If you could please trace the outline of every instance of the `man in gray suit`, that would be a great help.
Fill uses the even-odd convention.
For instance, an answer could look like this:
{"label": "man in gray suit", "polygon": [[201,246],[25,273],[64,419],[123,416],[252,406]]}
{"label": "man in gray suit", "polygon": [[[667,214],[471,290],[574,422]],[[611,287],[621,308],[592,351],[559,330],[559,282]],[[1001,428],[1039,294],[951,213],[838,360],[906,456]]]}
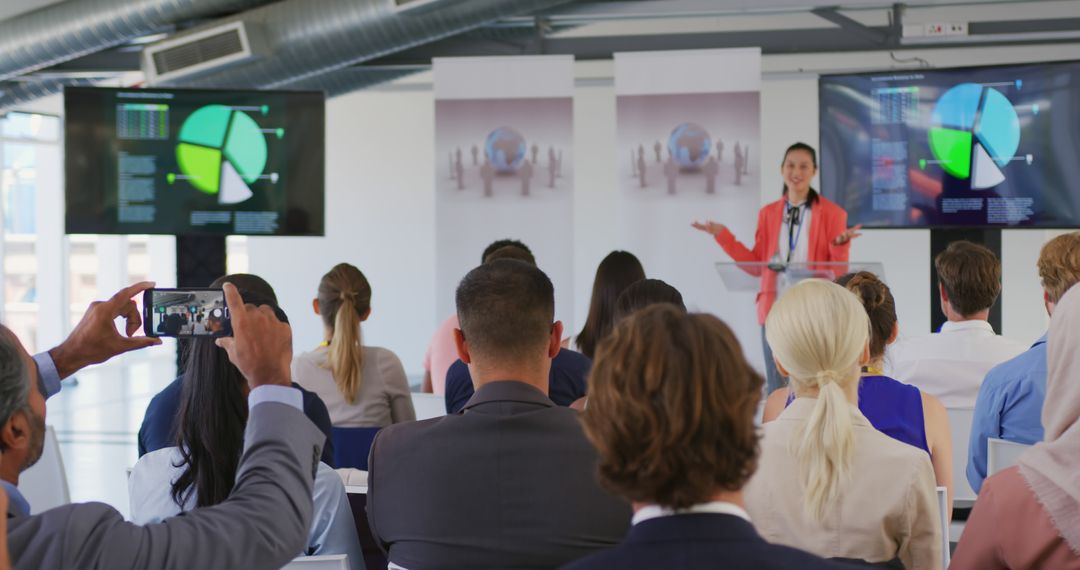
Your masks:
{"label": "man in gray suit", "polygon": [[547,396],[551,359],[559,352],[563,326],[554,320],[553,284],[540,269],[518,260],[503,259],[484,264],[470,272],[457,287],[456,299],[461,328],[454,331],[459,356],[469,367],[476,391],[460,413],[430,420],[393,425],[380,431],[373,444],[369,462],[368,516],[375,539],[388,553],[390,563],[411,570],[437,569],[553,568],[618,543],[627,531],[631,516],[629,505],[601,490],[594,476],[597,457],[584,435],[576,410],[556,406]]}
{"label": "man in gray suit", "polygon": [[[31,516],[25,500],[10,491],[20,472],[39,458],[45,410],[44,398],[61,379],[90,364],[101,362],[117,354],[159,343],[156,339],[133,337],[142,324],[131,298],[153,285],[142,283],[123,290],[108,301],[93,305],[65,343],[32,359],[9,330],[0,326],[0,429],[5,485],[12,497],[7,515],[9,549],[15,568],[70,568],[147,569],[170,568],[279,568],[303,550],[312,516],[312,482],[325,436],[303,415],[301,394],[290,386],[291,330],[267,307],[245,306],[235,288],[226,283],[225,294],[232,316],[234,337],[216,340],[248,381],[250,414],[245,435],[245,447],[232,493],[224,503],[143,527],[128,523],[111,507],[98,503],[71,504]],[[127,322],[127,337],[118,333],[112,322],[122,316]],[[15,467],[14,482],[6,470]]]}

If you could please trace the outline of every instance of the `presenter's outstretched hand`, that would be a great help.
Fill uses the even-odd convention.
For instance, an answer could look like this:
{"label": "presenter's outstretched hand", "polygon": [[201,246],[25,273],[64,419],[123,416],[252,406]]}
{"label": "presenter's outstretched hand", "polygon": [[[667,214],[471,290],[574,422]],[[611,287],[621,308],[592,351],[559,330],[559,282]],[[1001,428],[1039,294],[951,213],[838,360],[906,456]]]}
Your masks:
{"label": "presenter's outstretched hand", "polygon": [[223,288],[232,323],[233,337],[219,338],[215,341],[217,346],[226,350],[230,361],[239,369],[252,389],[264,385],[291,386],[290,371],[292,356],[292,338],[290,325],[279,320],[272,308],[266,305],[245,304],[236,287],[230,283],[224,283]]}
{"label": "presenter's outstretched hand", "polygon": [[841,246],[862,235],[860,231],[863,227],[861,223],[851,228],[850,228],[836,237],[833,244]]}
{"label": "presenter's outstretched hand", "polygon": [[[153,337],[135,336],[143,326],[141,316],[133,298],[154,286],[153,282],[141,282],[121,290],[108,300],[92,302],[83,317],[65,340],[49,352],[61,378],[67,378],[83,367],[104,362],[119,354],[161,344],[161,340]],[[119,334],[115,322],[119,317],[125,320],[125,335]]]}
{"label": "presenter's outstretched hand", "polygon": [[694,221],[691,225],[694,228],[710,234],[714,236],[719,236],[721,232],[725,230],[726,226],[723,224],[717,223],[710,220],[703,222]]}

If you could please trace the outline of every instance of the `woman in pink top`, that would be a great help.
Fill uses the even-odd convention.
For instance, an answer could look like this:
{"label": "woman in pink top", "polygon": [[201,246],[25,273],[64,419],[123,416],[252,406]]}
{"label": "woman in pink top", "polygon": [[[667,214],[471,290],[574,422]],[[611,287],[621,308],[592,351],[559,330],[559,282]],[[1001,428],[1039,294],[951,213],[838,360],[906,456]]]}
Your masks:
{"label": "woman in pink top", "polygon": [[1080,569],[1080,381],[1080,286],[1073,286],[1056,306],[1051,321],[1048,343],[1046,396],[1042,413],[1045,439],[1023,454],[1016,466],[1002,471],[985,480],[950,567],[954,569],[1040,568],[1051,569]]}

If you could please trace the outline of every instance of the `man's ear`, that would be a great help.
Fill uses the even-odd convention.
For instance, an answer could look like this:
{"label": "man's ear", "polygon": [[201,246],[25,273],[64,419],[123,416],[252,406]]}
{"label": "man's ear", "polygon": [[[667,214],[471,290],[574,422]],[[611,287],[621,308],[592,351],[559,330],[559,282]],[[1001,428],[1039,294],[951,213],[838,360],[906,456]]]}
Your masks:
{"label": "man's ear", "polygon": [[316,315],[321,315],[320,309],[320,305],[319,301],[316,297],[312,302],[313,310]]}
{"label": "man's ear", "polygon": [[558,355],[559,351],[561,350],[563,329],[563,325],[561,321],[556,321],[553,325],[549,340],[548,355],[549,358],[553,358]]}
{"label": "man's ear", "polygon": [[12,414],[8,420],[0,429],[0,440],[3,444],[4,449],[28,449],[30,445],[30,435],[31,433],[29,420],[26,414],[25,410],[18,410]]}
{"label": "man's ear", "polygon": [[459,359],[466,364],[471,364],[471,356],[469,350],[468,343],[461,329],[455,328],[453,332],[455,346]]}

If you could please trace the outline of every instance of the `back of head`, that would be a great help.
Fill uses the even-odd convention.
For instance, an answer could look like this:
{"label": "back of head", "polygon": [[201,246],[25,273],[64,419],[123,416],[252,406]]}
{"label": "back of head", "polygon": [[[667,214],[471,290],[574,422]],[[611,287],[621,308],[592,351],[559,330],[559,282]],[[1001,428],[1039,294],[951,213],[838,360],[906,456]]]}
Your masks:
{"label": "back of head", "polygon": [[859,378],[860,361],[868,342],[869,324],[867,313],[856,297],[839,285],[828,281],[814,279],[801,282],[784,293],[772,308],[766,320],[766,338],[780,367],[788,372],[796,396],[818,390],[817,398],[805,429],[791,441],[791,451],[799,460],[805,511],[814,520],[822,521],[828,507],[836,498],[850,466],[854,449],[854,437],[851,408],[845,394]]}
{"label": "back of head", "polygon": [[950,243],[948,247],[936,256],[934,261],[939,281],[942,285],[954,310],[962,316],[970,316],[991,308],[1001,291],[1001,262],[993,252],[984,246],[965,240]]}
{"label": "back of head", "polygon": [[609,336],[599,345],[590,378],[589,404],[583,416],[587,436],[600,453],[599,476],[605,487],[632,501],[655,503],[676,509],[707,501],[719,491],[739,491],[755,470],[759,442],[753,420],[761,394],[762,379],[747,362],[732,331],[714,315],[690,314],[666,303],[646,308],[619,322]]}
{"label": "back of head", "polygon": [[[13,332],[5,326],[0,325],[0,426],[5,426],[12,415],[19,411],[28,409],[28,403],[30,387],[27,377],[29,371],[24,358],[24,352]],[[0,441],[0,449],[7,450]]]}
{"label": "back of head", "polygon": [[1080,231],[1059,236],[1046,243],[1041,250],[1037,265],[1041,282],[1050,303],[1058,303],[1066,291],[1080,281]]}
{"label": "back of head", "polygon": [[577,344],[581,352],[590,358],[594,356],[595,347],[610,331],[615,319],[615,305],[619,295],[630,285],[645,278],[645,274],[641,263],[633,254],[623,251],[613,251],[602,260],[597,270],[588,315],[584,326],[577,338]]}
{"label": "back of head", "polygon": [[870,322],[870,355],[872,359],[877,359],[883,356],[890,337],[898,320],[895,305],[895,301],[888,286],[871,272],[862,271],[857,273],[851,273],[838,278],[836,282],[856,295],[866,311]]}
{"label": "back of head", "polygon": [[616,324],[634,312],[655,304],[666,303],[674,306],[683,312],[687,312],[681,293],[672,286],[659,279],[643,279],[628,286],[619,296],[616,301],[614,313],[614,320]]}
{"label": "back of head", "polygon": [[540,269],[525,262],[509,259],[500,259],[483,264],[469,272],[461,281],[456,292],[456,304],[460,327],[474,360],[481,363],[522,364],[546,356],[554,318],[554,294],[552,282]]}
{"label": "back of head", "polygon": [[512,259],[524,262],[534,266],[536,265],[535,259],[531,252],[516,245],[508,245],[495,250],[485,256],[483,263],[487,263],[493,261],[501,259]]}
{"label": "back of head", "polygon": [[[481,264],[487,261],[489,255],[498,250],[510,246],[515,247],[526,252],[529,256],[533,255],[529,247],[521,241],[513,239],[501,239],[493,242],[486,247],[483,252],[481,258]],[[535,266],[535,261],[533,263]]]}
{"label": "back of head", "polygon": [[[243,447],[243,436],[248,414],[248,404],[245,397],[246,381],[241,373],[229,360],[226,352],[217,346],[212,338],[195,338],[190,340],[181,394],[181,400],[177,425],[177,443],[181,450],[183,473],[172,485],[172,496],[177,505],[183,505],[190,491],[197,491],[197,507],[210,506],[224,501],[233,487],[237,467]],[[265,280],[250,274],[235,274],[222,277],[212,282],[211,287],[220,288],[226,281],[235,285],[246,303],[270,305],[275,308],[280,319],[288,321],[277,306],[276,294]]]}
{"label": "back of head", "polygon": [[333,332],[328,349],[327,362],[339,390],[348,403],[355,403],[362,382],[363,354],[360,324],[369,312],[372,292],[369,282],[359,269],[347,263],[339,263],[323,276],[318,287],[319,310],[325,325]]}

